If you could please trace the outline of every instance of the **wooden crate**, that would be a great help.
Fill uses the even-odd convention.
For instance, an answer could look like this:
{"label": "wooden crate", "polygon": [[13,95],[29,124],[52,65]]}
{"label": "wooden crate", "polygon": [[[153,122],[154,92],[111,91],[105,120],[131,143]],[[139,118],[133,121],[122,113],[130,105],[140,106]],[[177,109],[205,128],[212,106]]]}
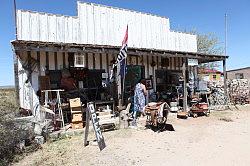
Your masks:
{"label": "wooden crate", "polygon": [[80,98],[73,98],[75,99],[70,99],[69,101],[70,105],[71,113],[80,113],[81,111],[81,102]]}
{"label": "wooden crate", "polygon": [[81,122],[75,122],[71,123],[71,125],[72,129],[82,129],[83,127],[83,123]]}
{"label": "wooden crate", "polygon": [[72,116],[72,122],[82,122],[82,114],[80,113],[73,113]]}
{"label": "wooden crate", "polygon": [[77,107],[81,107],[81,103],[80,98],[73,98],[75,99],[71,99],[69,100],[70,104],[70,107],[73,108]]}

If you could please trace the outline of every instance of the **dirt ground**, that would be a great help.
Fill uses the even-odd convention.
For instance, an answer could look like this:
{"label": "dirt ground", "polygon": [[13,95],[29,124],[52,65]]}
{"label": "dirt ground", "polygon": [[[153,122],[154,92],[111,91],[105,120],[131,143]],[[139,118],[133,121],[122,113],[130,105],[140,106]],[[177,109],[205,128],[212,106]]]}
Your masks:
{"label": "dirt ground", "polygon": [[[213,165],[226,165],[228,166],[235,165],[239,166],[250,165],[250,113],[249,106],[241,106],[239,110],[217,111],[211,113],[210,117],[203,117],[183,119],[177,119],[175,114],[170,114],[168,124],[173,127],[175,131],[155,132],[150,129],[146,129],[142,126],[137,129],[122,129],[103,133],[107,147],[101,153],[96,145],[92,145],[85,147],[83,145],[83,135],[71,137],[54,142],[44,144],[41,150],[27,156],[18,163],[13,164],[22,166],[33,165],[81,165],[86,166],[91,165],[120,166],[141,165],[145,166],[150,165],[190,165],[194,166]],[[90,139],[94,139],[93,134]]]}

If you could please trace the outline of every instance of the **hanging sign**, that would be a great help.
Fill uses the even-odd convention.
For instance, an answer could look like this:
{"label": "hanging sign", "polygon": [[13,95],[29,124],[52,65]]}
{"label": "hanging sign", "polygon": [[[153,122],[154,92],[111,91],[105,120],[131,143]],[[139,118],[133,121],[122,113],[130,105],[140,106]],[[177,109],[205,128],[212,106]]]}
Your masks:
{"label": "hanging sign", "polygon": [[188,59],[188,66],[198,66],[198,59]]}
{"label": "hanging sign", "polygon": [[103,135],[102,134],[98,120],[95,110],[93,102],[89,102],[88,105],[86,115],[87,113],[86,117],[86,121],[85,138],[85,147],[87,144],[87,140],[89,124],[89,118],[90,120],[89,115],[91,118],[92,122],[96,138],[100,150],[103,150],[106,146]]}

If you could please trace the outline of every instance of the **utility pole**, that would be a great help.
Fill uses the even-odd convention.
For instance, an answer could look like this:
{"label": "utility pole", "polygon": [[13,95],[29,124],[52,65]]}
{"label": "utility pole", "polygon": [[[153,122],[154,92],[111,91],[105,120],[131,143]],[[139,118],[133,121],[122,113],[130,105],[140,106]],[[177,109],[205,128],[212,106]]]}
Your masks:
{"label": "utility pole", "polygon": [[224,45],[225,49],[224,47],[225,50],[224,51],[226,52],[224,53],[226,57],[227,55],[227,13],[225,13],[225,47]]}
{"label": "utility pole", "polygon": [[[228,98],[227,87],[227,79],[226,64],[227,48],[227,15],[225,12],[225,44],[224,48],[225,46],[224,51],[225,59],[223,61],[223,65],[224,81],[224,94],[226,98],[226,99]],[[228,101],[226,100],[225,101],[225,105],[226,105]]]}

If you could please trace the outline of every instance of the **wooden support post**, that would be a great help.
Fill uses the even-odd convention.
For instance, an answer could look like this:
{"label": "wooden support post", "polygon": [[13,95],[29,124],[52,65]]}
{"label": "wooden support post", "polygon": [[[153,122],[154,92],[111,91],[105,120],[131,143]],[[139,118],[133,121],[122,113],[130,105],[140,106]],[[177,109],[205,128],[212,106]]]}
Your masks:
{"label": "wooden support post", "polygon": [[187,88],[186,84],[187,86],[186,79],[186,59],[184,59],[183,66],[182,65],[183,75],[183,93],[184,91],[183,98],[183,110],[186,111],[187,111]]}
{"label": "wooden support post", "polygon": [[18,55],[17,51],[14,51],[13,55],[14,69],[14,76],[15,84],[16,98],[16,102],[18,106],[20,106],[20,102],[19,98],[20,100],[19,95],[20,95],[19,88],[19,81],[18,66],[18,62],[19,58],[18,60]]}
{"label": "wooden support post", "polygon": [[[223,62],[223,67],[224,81],[224,94],[226,98],[228,97],[227,88],[227,78],[226,65],[226,59],[224,59]],[[226,99],[225,101],[225,105],[226,105],[228,101]]]}

